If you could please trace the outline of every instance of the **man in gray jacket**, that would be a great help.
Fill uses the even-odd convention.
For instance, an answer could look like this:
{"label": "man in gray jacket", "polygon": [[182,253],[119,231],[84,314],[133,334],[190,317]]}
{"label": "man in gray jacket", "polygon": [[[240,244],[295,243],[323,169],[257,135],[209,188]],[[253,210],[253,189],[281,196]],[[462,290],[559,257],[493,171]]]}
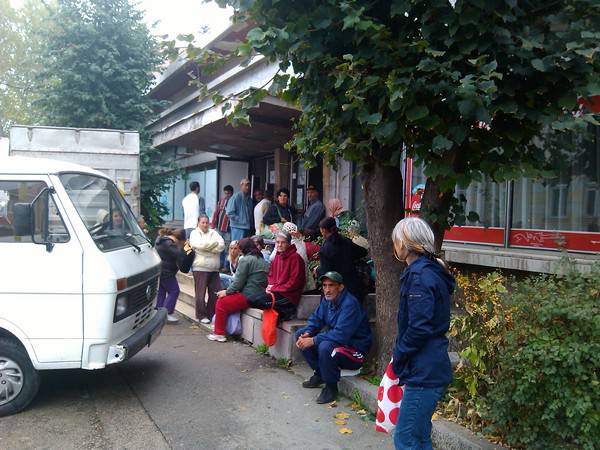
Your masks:
{"label": "man in gray jacket", "polygon": [[307,189],[307,194],[309,202],[309,205],[306,210],[303,217],[302,226],[305,235],[313,237],[317,236],[319,232],[319,223],[324,218],[326,213],[325,208],[319,197],[319,192],[314,185],[309,185]]}
{"label": "man in gray jacket", "polygon": [[227,203],[226,209],[226,213],[229,218],[231,233],[231,239],[238,241],[245,237],[251,237],[253,228],[253,214],[252,199],[250,195],[250,181],[247,179],[242,179],[240,183],[240,191],[234,194]]}

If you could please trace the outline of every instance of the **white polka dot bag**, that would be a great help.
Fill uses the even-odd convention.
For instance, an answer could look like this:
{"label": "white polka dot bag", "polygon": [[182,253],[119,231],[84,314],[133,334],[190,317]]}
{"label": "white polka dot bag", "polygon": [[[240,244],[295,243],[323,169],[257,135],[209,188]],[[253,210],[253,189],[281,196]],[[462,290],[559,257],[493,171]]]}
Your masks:
{"label": "white polka dot bag", "polygon": [[399,380],[392,368],[392,360],[388,365],[380,383],[378,390],[378,408],[376,416],[376,430],[381,432],[390,433],[395,429],[399,413],[404,390],[404,386],[399,386]]}

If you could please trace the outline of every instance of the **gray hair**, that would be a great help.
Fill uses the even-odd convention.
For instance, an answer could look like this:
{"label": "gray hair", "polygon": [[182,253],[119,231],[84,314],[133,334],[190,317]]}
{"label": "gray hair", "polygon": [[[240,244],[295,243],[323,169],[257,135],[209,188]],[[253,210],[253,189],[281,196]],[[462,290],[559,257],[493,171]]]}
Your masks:
{"label": "gray hair", "polygon": [[208,215],[204,214],[200,214],[198,217],[198,223],[201,219],[206,218],[210,223],[210,217],[209,219]]}
{"label": "gray hair", "polygon": [[409,252],[413,253],[422,254],[434,259],[445,268],[447,268],[446,264],[437,256],[435,248],[435,236],[429,224],[424,220],[418,217],[408,217],[399,221],[394,228],[392,235],[392,239],[395,245],[406,248]]}
{"label": "gray hair", "polygon": [[279,231],[275,234],[275,238],[277,238],[277,237],[285,239],[288,243],[288,244],[291,243],[292,238],[290,233],[289,233],[285,231]]}

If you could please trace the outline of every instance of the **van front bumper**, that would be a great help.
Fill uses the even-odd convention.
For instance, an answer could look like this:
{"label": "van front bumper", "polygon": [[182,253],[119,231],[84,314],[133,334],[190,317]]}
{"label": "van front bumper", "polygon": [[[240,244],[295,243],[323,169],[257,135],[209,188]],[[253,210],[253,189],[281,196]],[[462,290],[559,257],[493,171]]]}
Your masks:
{"label": "van front bumper", "polygon": [[107,360],[107,364],[112,364],[124,361],[132,357],[145,347],[151,345],[160,334],[167,320],[167,312],[166,308],[159,308],[151,319],[131,336],[118,344],[110,347]]}

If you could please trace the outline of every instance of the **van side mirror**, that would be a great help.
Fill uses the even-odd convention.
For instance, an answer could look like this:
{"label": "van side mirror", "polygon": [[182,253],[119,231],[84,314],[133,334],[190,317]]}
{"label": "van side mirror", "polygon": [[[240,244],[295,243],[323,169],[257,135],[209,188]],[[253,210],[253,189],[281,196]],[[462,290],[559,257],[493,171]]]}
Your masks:
{"label": "van side mirror", "polygon": [[15,236],[32,236],[33,232],[33,226],[32,205],[29,203],[15,203],[13,207],[13,227]]}

